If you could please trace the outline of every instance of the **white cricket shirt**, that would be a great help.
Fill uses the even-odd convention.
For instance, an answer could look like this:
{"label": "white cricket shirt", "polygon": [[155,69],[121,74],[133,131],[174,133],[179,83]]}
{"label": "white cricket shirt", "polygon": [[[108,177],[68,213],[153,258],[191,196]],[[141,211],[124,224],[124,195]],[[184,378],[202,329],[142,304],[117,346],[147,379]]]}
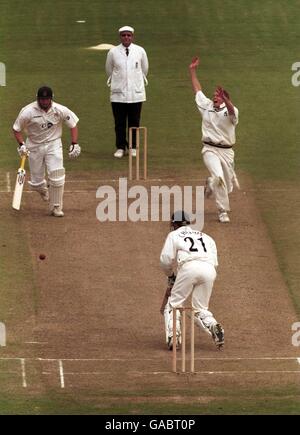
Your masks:
{"label": "white cricket shirt", "polygon": [[44,143],[50,142],[61,138],[62,134],[62,125],[65,124],[70,128],[74,128],[78,123],[79,119],[71,110],[64,106],[54,102],[53,101],[48,113],[41,109],[36,101],[28,105],[21,110],[13,126],[13,129],[18,132],[25,130],[28,138],[26,144],[29,148]]}
{"label": "white cricket shirt", "polygon": [[161,253],[160,260],[161,266],[165,273],[169,276],[172,274],[172,266],[174,261],[176,261],[178,267],[189,261],[196,260],[206,262],[214,266],[214,267],[218,266],[217,251],[216,245],[213,239],[205,233],[195,230],[188,226],[183,226],[174,231],[170,232],[168,235]]}
{"label": "white cricket shirt", "polygon": [[210,142],[214,144],[218,144],[232,146],[236,143],[235,128],[238,123],[238,110],[235,106],[234,109],[235,115],[230,116],[225,105],[221,110],[216,110],[213,105],[213,101],[206,97],[202,91],[198,91],[195,97],[196,105],[202,116],[202,142]]}

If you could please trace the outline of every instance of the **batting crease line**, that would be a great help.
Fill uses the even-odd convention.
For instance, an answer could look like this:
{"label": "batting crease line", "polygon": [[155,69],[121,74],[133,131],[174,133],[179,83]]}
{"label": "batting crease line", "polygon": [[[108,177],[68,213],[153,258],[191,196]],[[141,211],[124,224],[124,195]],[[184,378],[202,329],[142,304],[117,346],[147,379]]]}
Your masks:
{"label": "batting crease line", "polygon": [[[207,358],[195,357],[195,361],[213,361],[217,360],[222,361],[246,361],[250,360],[255,361],[278,361],[282,360],[293,361],[297,361],[300,365],[300,358],[292,357],[251,357],[233,358],[227,357]],[[147,361],[154,361],[158,362],[161,360],[157,358],[144,358],[136,359],[138,358],[133,359],[119,358],[110,358],[94,359],[61,359],[62,361],[69,362],[114,362]],[[39,361],[57,361],[57,359],[39,359]]]}
{"label": "batting crease line", "polygon": [[[158,362],[162,359],[158,358],[136,358],[132,359],[126,358],[67,358],[31,358],[9,357],[1,357],[0,361],[12,360],[13,361],[28,361],[55,362],[59,361],[68,362],[97,362],[114,361],[118,362],[135,361],[156,361]],[[264,360],[269,361],[286,360],[292,360],[297,361],[300,365],[300,357],[215,357],[196,357],[195,360],[202,361],[213,361],[217,360],[222,361],[231,361]]]}
{"label": "batting crease line", "polygon": [[[246,371],[240,370],[242,371],[235,370],[229,371],[223,370],[225,371],[208,371],[182,372],[177,372],[176,374],[218,374],[222,375],[231,374],[277,374],[281,373],[290,374],[300,374],[300,370],[252,370]],[[64,372],[64,376],[104,376],[111,375],[112,372],[101,372]],[[163,374],[174,374],[174,372],[170,371],[153,371],[155,372],[147,371],[127,371],[123,373],[132,374],[137,374],[150,375],[154,374],[158,375]],[[53,375],[53,372],[43,372],[42,375]]]}
{"label": "batting crease line", "polygon": [[[176,182],[178,183],[182,181],[186,184],[187,183],[203,183],[204,187],[206,179],[205,178],[201,179],[191,179],[185,178],[181,179],[165,178],[167,179],[153,178],[149,178],[146,180],[137,180],[142,183],[159,182]],[[121,176],[116,179],[87,179],[69,180],[65,180],[66,184],[69,183],[100,183],[118,182],[120,178],[127,178],[130,183],[138,181],[134,180],[130,181],[127,176]],[[262,188],[258,187],[258,188],[241,189],[241,191],[255,192],[259,191],[272,192],[281,192],[294,191],[290,189],[281,189],[283,188],[274,189]],[[11,187],[10,173],[6,171],[6,183],[8,179]],[[0,193],[7,193],[12,191],[10,186],[10,190],[4,191],[0,191]],[[29,191],[24,191],[27,192]]]}

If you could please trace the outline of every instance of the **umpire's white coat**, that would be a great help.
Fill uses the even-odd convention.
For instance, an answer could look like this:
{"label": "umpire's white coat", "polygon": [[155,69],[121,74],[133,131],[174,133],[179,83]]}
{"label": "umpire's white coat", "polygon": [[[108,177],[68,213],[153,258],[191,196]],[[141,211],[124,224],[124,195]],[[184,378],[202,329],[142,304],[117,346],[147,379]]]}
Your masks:
{"label": "umpire's white coat", "polygon": [[110,98],[111,102],[130,103],[142,102],[146,100],[145,84],[149,66],[146,51],[141,47],[132,43],[129,47],[129,56],[126,55],[125,47],[121,44],[111,49],[108,53],[106,61],[106,72],[108,76],[108,83],[111,89],[111,93]]}

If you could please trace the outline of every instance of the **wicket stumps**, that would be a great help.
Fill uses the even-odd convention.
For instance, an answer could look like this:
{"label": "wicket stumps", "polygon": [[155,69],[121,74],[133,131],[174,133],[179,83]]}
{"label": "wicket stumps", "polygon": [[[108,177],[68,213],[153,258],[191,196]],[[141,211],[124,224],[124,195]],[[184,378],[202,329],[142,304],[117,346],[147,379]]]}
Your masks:
{"label": "wicket stumps", "polygon": [[141,132],[143,139],[143,148],[144,166],[144,170],[143,177],[146,181],[147,177],[147,151],[148,146],[147,141],[147,127],[131,127],[129,130],[129,180],[133,180],[133,167],[132,160],[133,138],[133,131],[136,130],[136,180],[140,179],[140,146]]}
{"label": "wicket stumps", "polygon": [[[194,319],[194,309],[191,307],[186,307],[182,308],[173,308],[173,337],[176,337],[176,335],[177,309],[181,315],[181,372],[184,373],[186,372],[186,334],[187,336],[186,329],[186,312],[190,311],[191,324],[190,325],[190,373],[194,373],[195,369],[194,368],[194,344],[195,340]],[[173,339],[173,355],[172,366],[173,372],[177,373],[177,355],[176,340]]]}

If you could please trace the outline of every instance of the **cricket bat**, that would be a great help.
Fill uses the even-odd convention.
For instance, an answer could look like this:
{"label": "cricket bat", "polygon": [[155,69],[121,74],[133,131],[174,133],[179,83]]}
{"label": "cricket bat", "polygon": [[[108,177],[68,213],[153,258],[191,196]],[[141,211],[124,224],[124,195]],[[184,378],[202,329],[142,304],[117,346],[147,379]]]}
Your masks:
{"label": "cricket bat", "polygon": [[16,181],[14,194],[13,198],[12,207],[16,210],[20,210],[22,195],[25,182],[25,178],[26,174],[25,167],[26,157],[28,156],[23,156],[21,160],[21,164],[19,169],[18,169]]}

